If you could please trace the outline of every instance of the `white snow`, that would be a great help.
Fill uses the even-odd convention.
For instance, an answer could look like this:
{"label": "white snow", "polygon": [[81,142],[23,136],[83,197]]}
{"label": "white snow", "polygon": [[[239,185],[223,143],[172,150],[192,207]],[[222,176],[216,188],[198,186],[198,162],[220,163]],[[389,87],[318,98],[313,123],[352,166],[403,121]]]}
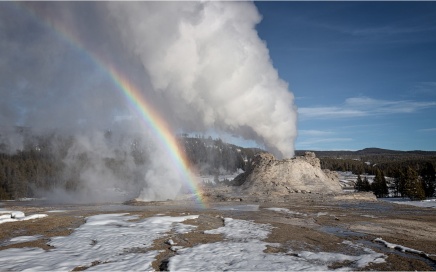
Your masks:
{"label": "white snow", "polygon": [[296,215],[301,215],[306,216],[308,215],[298,212],[292,211],[286,208],[277,208],[273,207],[271,208],[266,208],[264,209],[269,210],[281,213]]}
{"label": "white snow", "polygon": [[125,214],[103,214],[89,217],[86,223],[75,230],[71,235],[64,237],[53,237],[48,244],[55,248],[47,252],[40,248],[19,248],[0,251],[0,262],[3,270],[43,270],[48,271],[71,270],[78,266],[91,266],[92,262],[99,263],[87,270],[119,271],[134,270],[152,270],[151,263],[159,252],[151,251],[144,253],[139,249],[146,249],[150,247],[155,239],[163,236],[173,228],[173,224],[182,222],[188,219],[196,219],[197,215],[174,217],[165,216],[148,218],[137,222],[138,217]]}
{"label": "white snow", "polygon": [[15,222],[20,221],[31,220],[41,218],[43,218],[47,216],[46,214],[34,214],[29,216],[25,216],[25,215],[23,212],[19,211],[0,211],[0,224],[10,222]]}
{"label": "white snow", "polygon": [[12,212],[11,213],[11,218],[16,219],[21,219],[25,217],[25,214],[23,212],[19,211],[14,211]]}
{"label": "white snow", "polygon": [[364,215],[360,215],[360,216],[370,218],[379,218],[379,217],[372,215],[362,214]]}
{"label": "white snow", "polygon": [[[2,270],[70,271],[76,267],[81,266],[91,271],[116,271],[153,270],[151,264],[160,252],[155,250],[149,250],[155,240],[171,233],[191,232],[196,226],[184,225],[182,221],[199,218],[197,214],[176,217],[164,216],[157,216],[139,220],[137,216],[130,215],[126,213],[118,214],[102,214],[88,217],[86,223],[79,227],[70,236],[52,237],[48,245],[55,247],[47,251],[40,248],[16,248],[0,251],[0,262]],[[220,242],[200,245],[190,248],[184,248],[178,245],[170,238],[166,241],[177,255],[169,259],[169,269],[173,271],[188,271],[207,270],[211,271],[228,270],[264,271],[279,270],[328,270],[331,263],[345,261],[350,261],[340,270],[351,270],[364,267],[370,263],[384,262],[385,255],[373,251],[358,244],[346,241],[344,244],[360,252],[357,256],[330,252],[311,252],[307,251],[282,253],[264,253],[267,247],[277,247],[281,245],[262,241],[267,238],[274,227],[269,224],[261,224],[245,220],[224,218],[224,227],[206,231],[205,234],[220,234],[224,235],[224,241]],[[13,238],[10,242],[27,241],[39,238],[35,236],[21,236]]]}
{"label": "white snow", "polygon": [[232,181],[235,177],[244,172],[245,171],[241,169],[237,169],[237,171],[233,173],[221,173],[217,176],[211,175],[203,175],[197,178],[200,180],[204,183],[209,184],[215,184],[215,181],[217,177],[219,181],[222,181],[227,180]]}
{"label": "white snow", "polygon": [[366,266],[370,263],[381,263],[385,262],[385,258],[384,254],[378,253],[375,252],[366,248],[367,254],[362,254],[357,256],[347,255],[339,253],[319,252],[315,253],[315,252],[304,251],[300,253],[298,253],[298,257],[300,257],[308,261],[312,261],[316,263],[328,263],[341,262],[348,261],[354,263],[357,268],[362,268]]}
{"label": "white snow", "polygon": [[175,245],[175,243],[172,239],[168,239],[170,240],[167,241],[165,242],[169,245]]}
{"label": "white snow", "polygon": [[37,240],[41,238],[41,235],[35,235],[33,236],[21,236],[15,237],[9,240],[10,242],[15,243],[19,243],[33,241]]}
{"label": "white snow", "polygon": [[185,224],[180,223],[176,223],[173,228],[173,230],[177,233],[181,234],[188,233],[192,231],[197,228],[197,226]]}
{"label": "white snow", "polygon": [[225,218],[224,221],[225,226],[217,229],[204,231],[204,233],[209,234],[224,234],[227,239],[236,240],[241,241],[266,239],[272,228],[270,224],[257,224],[251,221],[241,220],[229,218]]}
{"label": "white snow", "polygon": [[214,209],[221,210],[240,211],[258,211],[259,209],[259,205],[254,205],[251,204],[247,205],[228,205],[217,207]]}
{"label": "white snow", "polygon": [[328,213],[326,212],[318,212],[317,215],[317,217],[324,216],[328,215]]}
{"label": "white snow", "polygon": [[225,226],[214,230],[205,231],[205,233],[217,234],[219,233],[224,234],[226,241],[209,244],[204,244],[191,248],[187,248],[177,249],[177,255],[169,259],[169,271],[225,271],[229,270],[246,271],[284,271],[307,270],[314,271],[325,270],[329,270],[328,265],[338,261],[351,261],[351,267],[343,267],[342,270],[351,270],[355,268],[361,268],[366,266],[370,263],[377,263],[384,262],[385,255],[378,253],[359,245],[353,244],[350,241],[348,245],[354,248],[360,248],[363,252],[358,256],[354,256],[336,253],[318,252],[319,253],[305,251],[296,254],[292,252],[287,253],[265,253],[264,250],[269,246],[274,247],[278,245],[261,241],[267,237],[273,227],[268,224],[259,224],[249,221],[225,218]]}
{"label": "white snow", "polygon": [[430,199],[419,201],[411,201],[410,199],[406,198],[383,198],[379,199],[381,200],[393,203],[400,204],[409,205],[418,207],[429,208],[436,208],[436,199]]}
{"label": "white snow", "polygon": [[24,197],[26,198],[19,198],[18,201],[23,201],[21,202],[28,201],[33,201],[40,200],[44,200],[44,198],[30,198]]}
{"label": "white snow", "polygon": [[425,256],[427,257],[430,256],[422,251],[421,251],[407,247],[400,245],[392,243],[390,243],[386,241],[381,238],[377,238],[373,241],[384,244],[385,246],[389,248],[398,250],[402,252],[407,252]]}

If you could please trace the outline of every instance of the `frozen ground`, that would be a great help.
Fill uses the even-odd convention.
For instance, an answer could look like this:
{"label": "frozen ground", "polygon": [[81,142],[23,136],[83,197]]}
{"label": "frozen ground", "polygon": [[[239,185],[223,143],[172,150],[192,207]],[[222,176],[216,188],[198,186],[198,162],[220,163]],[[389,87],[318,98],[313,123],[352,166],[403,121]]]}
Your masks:
{"label": "frozen ground", "polygon": [[436,199],[430,199],[419,201],[411,201],[410,199],[406,198],[382,198],[380,200],[398,204],[408,205],[412,206],[430,208],[436,208]]}
{"label": "frozen ground", "polygon": [[159,216],[137,221],[138,217],[122,213],[120,214],[102,214],[89,217],[85,224],[76,229],[71,235],[51,238],[48,244],[55,248],[48,251],[38,248],[16,248],[0,251],[0,262],[2,270],[24,270],[29,269],[43,271],[70,271],[78,266],[90,267],[98,261],[98,265],[94,265],[91,270],[117,271],[138,270],[152,270],[151,263],[157,255],[157,251],[137,252],[140,248],[145,249],[150,247],[154,241],[172,230],[179,232],[190,231],[190,227],[180,223],[188,219],[194,219],[198,217],[194,215],[177,217]]}
{"label": "frozen ground", "polygon": [[42,218],[48,216],[45,214],[34,214],[29,216],[25,216],[25,215],[23,212],[19,211],[12,211],[0,210],[0,224],[6,223],[9,222],[15,222],[20,221],[31,220],[39,218]]}
{"label": "frozen ground", "polygon": [[12,211],[24,218],[28,215],[33,219],[7,222],[1,225],[0,242],[0,270],[70,271],[74,270],[135,271],[139,270],[204,271],[240,270],[247,271],[342,270],[435,270],[436,266],[433,259],[436,253],[436,219],[432,210],[409,206],[399,206],[384,202],[335,201],[321,196],[297,195],[291,202],[231,202],[209,203],[209,208],[204,209],[181,202],[144,203],[140,206],[114,205],[77,206],[31,206],[8,202],[0,212],[10,216]]}
{"label": "frozen ground", "polygon": [[304,251],[296,253],[291,251],[280,253],[264,253],[268,246],[274,247],[278,245],[261,241],[267,238],[271,231],[271,225],[267,224],[258,224],[248,221],[229,218],[225,218],[224,227],[204,232],[210,234],[223,234],[226,239],[222,242],[200,245],[195,247],[178,250],[178,254],[169,260],[169,267],[170,271],[269,271],[285,271],[308,270],[312,271],[329,270],[329,265],[338,262],[348,261],[354,264],[340,270],[351,270],[355,268],[362,268],[366,266],[370,263],[379,263],[384,262],[385,255],[352,243],[348,246],[362,248],[362,253],[357,256],[348,255],[337,253]]}
{"label": "frozen ground", "polygon": [[244,172],[242,169],[238,169],[236,172],[232,173],[220,173],[220,174],[216,176],[212,175],[203,175],[199,177],[199,180],[206,184],[215,184],[216,182],[216,180],[223,181],[225,180],[232,181],[235,177]]}
{"label": "frozen ground", "polygon": [[[119,214],[102,214],[89,217],[85,224],[76,229],[71,235],[64,237],[52,237],[48,243],[54,249],[48,251],[38,248],[16,248],[0,251],[0,260],[1,268],[7,270],[38,270],[42,271],[57,270],[71,270],[78,267],[90,267],[86,270],[114,271],[152,270],[152,262],[160,252],[153,250],[143,252],[152,245],[154,241],[172,231],[178,233],[186,233],[192,231],[196,227],[180,223],[186,220],[199,218],[195,215],[174,217],[168,216],[157,216],[138,221],[138,217],[123,213]],[[328,265],[340,261],[348,261],[355,264],[347,269],[362,268],[371,263],[380,263],[385,261],[385,255],[373,251],[358,244],[348,243],[349,247],[358,247],[362,249],[362,254],[355,256],[338,253],[304,251],[297,253],[291,251],[282,253],[265,253],[267,246],[278,246],[273,243],[262,242],[271,232],[272,226],[268,224],[258,224],[251,221],[225,218],[223,227],[206,231],[205,234],[224,234],[224,241],[220,242],[200,245],[191,248],[173,247],[176,243],[169,239],[169,243],[178,254],[169,259],[169,270],[174,271],[209,271],[240,270],[251,271],[258,270],[262,271],[271,270],[328,270]],[[41,236],[20,236],[9,239],[10,243],[24,242],[38,240]]]}

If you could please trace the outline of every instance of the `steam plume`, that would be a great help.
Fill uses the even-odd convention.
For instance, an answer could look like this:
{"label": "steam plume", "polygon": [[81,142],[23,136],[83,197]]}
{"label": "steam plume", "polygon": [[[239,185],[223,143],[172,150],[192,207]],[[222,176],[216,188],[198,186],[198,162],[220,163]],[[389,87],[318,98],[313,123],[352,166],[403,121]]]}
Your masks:
{"label": "steam plume", "polygon": [[[16,125],[30,127],[40,133],[54,128],[59,133],[73,135],[73,140],[61,160],[72,170],[80,162],[84,170],[79,178],[86,181],[83,191],[94,191],[98,186],[117,187],[136,192],[141,191],[141,197],[148,200],[172,198],[182,189],[182,183],[172,170],[164,151],[156,147],[154,136],[137,125],[142,121],[132,110],[104,68],[96,66],[93,56],[104,59],[126,75],[143,91],[143,95],[168,122],[175,132],[205,131],[211,129],[257,141],[279,157],[290,157],[294,155],[294,140],[296,136],[296,109],[293,103],[293,96],[272,65],[266,45],[258,36],[255,27],[262,19],[254,4],[249,2],[64,2],[0,3],[0,126],[6,129]],[[121,133],[141,136],[146,140],[140,143],[148,152],[147,168],[135,159],[131,146],[136,140],[122,138]],[[2,130],[0,140],[10,145],[10,151],[23,148],[20,135]],[[127,182],[107,169],[108,163],[121,157],[125,159],[120,167],[133,181]],[[114,132],[111,140],[103,135],[106,128]],[[87,153],[86,165],[77,160]],[[75,45],[75,40],[80,41],[80,46]]]}
{"label": "steam plume", "polygon": [[294,139],[296,135],[296,112],[293,102],[293,95],[287,90],[287,84],[280,79],[277,72],[273,67],[265,43],[258,37],[255,27],[261,18],[253,4],[248,2],[196,2],[164,3],[140,2],[128,4],[112,2],[110,6],[111,13],[117,20],[125,45],[139,56],[149,76],[154,92],[162,92],[174,114],[176,123],[182,123],[184,127],[199,130],[211,127],[258,141],[280,157],[289,157],[294,155]]}

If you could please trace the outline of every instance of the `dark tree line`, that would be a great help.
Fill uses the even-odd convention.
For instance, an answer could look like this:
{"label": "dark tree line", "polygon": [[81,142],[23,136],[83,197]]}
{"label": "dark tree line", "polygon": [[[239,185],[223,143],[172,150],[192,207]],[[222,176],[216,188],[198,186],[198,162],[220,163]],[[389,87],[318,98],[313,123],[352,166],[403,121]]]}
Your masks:
{"label": "dark tree line", "polygon": [[[73,139],[69,137],[62,137],[54,135],[34,137],[25,143],[23,149],[11,154],[5,151],[9,148],[3,143],[0,152],[0,199],[4,200],[38,196],[37,192],[42,190],[47,191],[56,188],[61,188],[71,191],[80,189],[83,183],[80,173],[93,167],[90,154],[83,152],[74,157],[74,161],[67,166],[64,161],[69,149],[73,144]],[[245,169],[256,153],[260,152],[260,149],[244,148],[225,143],[219,139],[196,137],[198,138],[178,137],[180,146],[184,149],[190,164],[203,174],[215,175],[224,172],[234,173],[238,168]],[[117,157],[103,158],[103,164],[113,175],[121,180],[135,184],[144,178],[141,171],[151,160],[146,149],[140,147],[133,142],[130,150],[119,151]],[[134,159],[135,168],[128,167],[126,163],[126,152]],[[105,137],[107,141],[111,141],[111,136],[109,132]]]}
{"label": "dark tree line", "polygon": [[[422,199],[435,196],[436,182],[435,174],[436,156],[430,155],[414,154],[406,153],[400,154],[396,153],[393,155],[388,154],[368,155],[359,157],[348,155],[348,158],[326,157],[321,157],[321,164],[322,168],[338,171],[350,171],[358,176],[355,189],[359,191],[373,191],[377,197],[384,197],[389,195],[389,191],[395,196],[408,197],[415,200]],[[364,174],[375,175],[374,181],[371,185],[366,178],[362,179],[360,175]],[[388,183],[385,179],[385,176],[392,177],[393,181]]]}
{"label": "dark tree line", "polygon": [[61,177],[60,174],[62,170],[63,166],[45,155],[34,151],[25,151],[12,155],[4,154],[0,154],[0,199],[14,199],[26,197],[33,197],[36,188],[49,189],[56,185]]}
{"label": "dark tree line", "polygon": [[184,149],[187,156],[191,164],[203,174],[213,175],[223,171],[230,173],[237,171],[237,169],[246,169],[247,165],[249,165],[255,154],[263,151],[256,148],[244,148],[223,142],[221,139],[212,139],[211,137],[205,138],[200,136],[195,138],[185,137],[180,137],[179,140]]}

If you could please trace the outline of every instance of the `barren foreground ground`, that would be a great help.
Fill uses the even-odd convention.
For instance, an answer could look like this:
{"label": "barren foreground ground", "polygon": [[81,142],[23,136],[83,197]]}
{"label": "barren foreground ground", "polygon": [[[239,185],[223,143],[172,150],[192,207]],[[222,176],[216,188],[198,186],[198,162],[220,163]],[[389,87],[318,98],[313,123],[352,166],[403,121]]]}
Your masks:
{"label": "barren foreground ground", "polygon": [[[4,223],[0,225],[0,252],[9,248],[38,247],[50,252],[54,247],[47,244],[52,237],[69,236],[92,215],[114,213],[128,213],[141,219],[158,215],[175,216],[200,215],[195,219],[190,219],[183,222],[198,227],[187,233],[168,232],[154,241],[152,245],[137,251],[145,252],[155,250],[159,252],[150,265],[155,270],[168,270],[168,259],[178,254],[167,241],[184,248],[194,247],[203,244],[212,244],[226,239],[223,234],[212,234],[204,231],[223,227],[226,218],[248,220],[263,224],[269,224],[273,227],[267,238],[261,240],[275,246],[267,246],[264,252],[268,254],[285,254],[298,256],[297,252],[330,252],[351,255],[355,254],[344,240],[361,245],[385,256],[385,263],[371,263],[367,266],[358,268],[351,266],[353,270],[436,270],[436,210],[432,208],[422,208],[379,201],[338,200],[330,197],[310,194],[294,194],[293,198],[286,201],[267,201],[251,200],[218,202],[208,203],[206,208],[183,201],[175,201],[144,203],[92,205],[52,205],[35,202],[3,202],[0,206],[3,210],[14,210],[21,211],[28,215],[39,213],[48,214],[45,218],[24,221]],[[330,270],[350,267],[350,261],[337,261],[328,265]],[[9,243],[10,239],[19,236],[36,236],[37,240],[15,243]],[[72,270],[85,270],[89,268],[98,268],[100,261],[76,266]],[[400,246],[395,249],[388,248],[386,244],[375,238]],[[423,252],[409,252],[405,247]],[[118,236],[115,230],[113,237]],[[4,270],[0,262],[0,270]]]}

